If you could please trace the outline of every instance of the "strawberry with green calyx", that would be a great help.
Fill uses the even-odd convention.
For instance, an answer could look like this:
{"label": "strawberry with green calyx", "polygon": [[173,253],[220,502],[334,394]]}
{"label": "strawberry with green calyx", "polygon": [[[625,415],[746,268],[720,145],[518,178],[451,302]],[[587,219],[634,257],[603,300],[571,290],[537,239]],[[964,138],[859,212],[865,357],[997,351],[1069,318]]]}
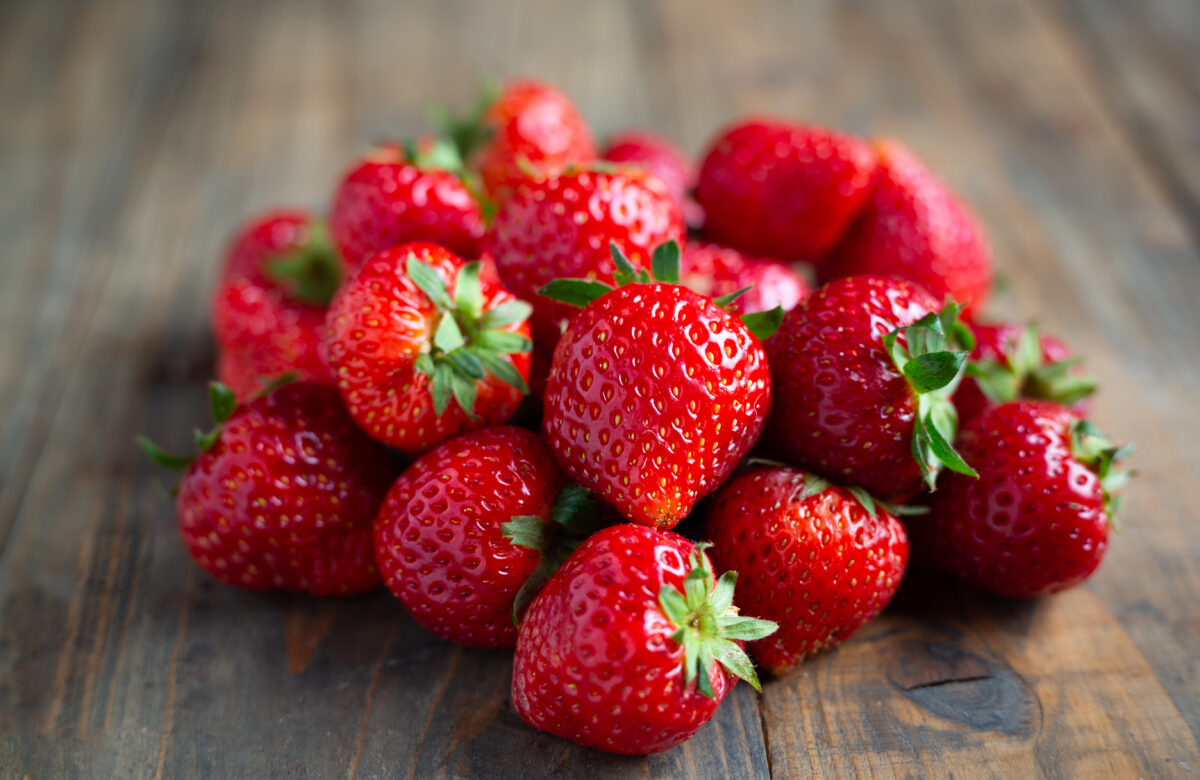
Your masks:
{"label": "strawberry with green calyx", "polygon": [[480,276],[480,262],[468,263],[442,247],[424,242],[390,248],[371,257],[339,291],[330,309],[324,340],[328,361],[350,413],[372,437],[413,455],[461,432],[509,420],[527,389],[530,343],[527,320],[530,307],[493,282]]}
{"label": "strawberry with green calyx", "polygon": [[686,515],[698,499],[716,489],[757,441],[771,403],[771,382],[761,339],[767,337],[782,317],[781,309],[736,317],[723,308],[734,296],[716,302],[677,284],[680,251],[673,241],[656,247],[651,258],[652,273],[635,269],[615,246],[612,253],[617,288],[589,279],[557,280],[540,289],[541,296],[583,307],[570,323],[556,349],[543,400],[543,430],[562,470],[633,522],[668,530]]}

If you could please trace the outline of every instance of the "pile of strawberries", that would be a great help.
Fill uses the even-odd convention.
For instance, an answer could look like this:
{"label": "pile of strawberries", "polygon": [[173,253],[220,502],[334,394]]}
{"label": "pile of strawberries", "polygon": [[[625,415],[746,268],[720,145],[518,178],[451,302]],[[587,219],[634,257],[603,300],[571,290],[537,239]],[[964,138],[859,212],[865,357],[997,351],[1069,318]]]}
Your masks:
{"label": "pile of strawberries", "polygon": [[[197,454],[180,458],[143,441],[154,460],[186,471],[178,487],[178,519],[184,541],[199,566],[231,586],[348,595],[386,585],[421,626],[448,640],[478,647],[515,647],[512,706],[531,725],[589,746],[625,754],[666,750],[694,735],[740,678],[759,688],[753,661],[781,676],[809,655],[842,642],[888,605],[912,559],[1007,597],[1033,597],[1080,583],[1100,565],[1124,472],[1115,465],[1124,453],[1081,417],[1094,386],[1061,343],[1025,326],[980,321],[992,274],[988,247],[969,208],[911,152],[893,139],[871,142],[824,128],[767,119],[739,121],[716,136],[697,171],[670,142],[645,133],[623,134],[598,155],[586,123],[565,95],[545,84],[522,80],[486,97],[467,118],[443,117],[440,135],[379,147],[355,163],[336,189],[327,221],[303,210],[274,211],[251,222],[232,241],[212,303],[221,378],[210,390],[215,427],[196,436]],[[698,542],[670,531],[690,514]],[[823,283],[811,290],[801,271]]]}

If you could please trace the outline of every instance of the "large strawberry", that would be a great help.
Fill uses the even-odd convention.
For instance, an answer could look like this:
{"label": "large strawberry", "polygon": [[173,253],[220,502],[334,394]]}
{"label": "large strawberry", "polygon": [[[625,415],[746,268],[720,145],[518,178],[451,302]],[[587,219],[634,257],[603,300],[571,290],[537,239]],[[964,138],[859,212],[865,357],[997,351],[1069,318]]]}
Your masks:
{"label": "large strawberry", "polygon": [[940,301],[948,297],[958,301],[971,313],[978,312],[986,299],[992,276],[990,252],[978,222],[968,207],[908,149],[895,140],[885,139],[874,144],[879,160],[875,186],[864,211],[831,255],[817,266],[822,281],[862,274],[898,276],[919,284]]}
{"label": "large strawberry", "polygon": [[410,243],[379,252],[367,260],[338,292],[330,308],[324,342],[329,363],[351,416],[373,437],[407,453],[418,453],[459,432],[509,420],[527,389],[529,352],[528,305],[515,299],[508,291],[480,276],[480,263],[467,263],[444,248],[428,243]]}
{"label": "large strawberry", "polygon": [[531,604],[521,624],[514,663],[512,699],[516,711],[530,725],[590,747],[628,755],[664,751],[688,739],[709,719],[740,677],[758,689],[759,683],[741,642],[768,636],[775,624],[738,615],[732,604],[737,574],[727,573],[717,580],[701,547],[677,535],[624,523],[604,530],[585,541],[553,576]]}
{"label": "large strawberry", "polygon": [[756,466],[735,476],[718,491],[709,510],[706,535],[713,543],[710,553],[717,571],[738,571],[740,587],[737,603],[744,613],[778,622],[780,631],[748,646],[751,655],[775,674],[782,674],[807,656],[841,643],[883,610],[898,588],[908,560],[908,541],[903,524],[861,489],[836,487],[814,475],[784,467]]}
{"label": "large strawberry", "polygon": [[503,647],[515,644],[514,606],[524,588],[529,598],[588,529],[595,515],[585,491],[565,484],[546,445],[532,431],[503,426],[469,433],[443,443],[414,462],[394,483],[375,523],[375,550],[385,583],[420,624],[442,638],[479,647]]}
{"label": "large strawberry", "polygon": [[304,210],[282,209],[266,213],[246,223],[233,239],[224,259],[220,279],[212,301],[212,319],[218,347],[218,378],[244,400],[254,396],[271,379],[290,372],[302,379],[330,382],[332,378],[320,355],[320,334],[328,304],[341,278],[341,262],[326,238],[321,222]]}
{"label": "large strawberry", "polygon": [[921,288],[903,280],[864,276],[835,281],[817,290],[784,318],[783,326],[770,342],[772,376],[776,401],[769,428],[771,441],[781,458],[843,484],[855,484],[883,498],[906,498],[920,489],[923,477],[932,488],[939,465],[970,473],[951,445],[957,421],[948,397],[963,372],[970,336],[956,319],[957,308],[952,302],[938,313],[939,303]]}
{"label": "large strawberry", "polygon": [[534,173],[553,174],[570,165],[585,163],[595,158],[595,146],[590,130],[577,109],[566,95],[550,85],[535,80],[524,79],[508,82],[499,93],[491,89],[482,91],[473,113],[461,118],[442,113],[438,120],[443,131],[455,141],[464,159],[480,171],[485,189],[494,197],[500,197]]}
{"label": "large strawberry", "polygon": [[644,131],[631,130],[623,132],[609,139],[601,155],[602,159],[623,165],[635,165],[643,168],[660,179],[679,205],[687,223],[698,227],[703,221],[703,212],[689,194],[695,179],[695,171],[690,160],[673,142],[659,135]]}
{"label": "large strawberry", "polygon": [[986,590],[1011,597],[1030,597],[1056,592],[1082,582],[1094,573],[1107,549],[1110,521],[1119,501],[1118,493],[1130,474],[1115,465],[1129,450],[1116,447],[1090,424],[1075,417],[1067,408],[1049,401],[1014,401],[986,409],[963,429],[958,445],[962,456],[980,473],[977,480],[949,474],[929,501],[929,514],[908,520],[914,558]]}
{"label": "large strawberry", "polygon": [[769,119],[750,119],[727,127],[712,143],[699,172],[694,195],[705,213],[704,233],[708,238],[751,254],[791,260],[814,260],[834,247],[868,200],[876,161],[871,147],[861,139],[824,128]]}
{"label": "large strawberry", "polygon": [[522,184],[500,207],[486,241],[505,285],[519,297],[534,304],[532,323],[535,346],[535,389],[549,369],[549,361],[560,334],[576,309],[537,294],[542,287],[553,280],[566,277],[585,278],[611,283],[615,269],[609,249],[614,242],[636,267],[648,267],[653,248],[668,240],[682,240],[685,230],[679,207],[660,180],[639,169],[603,170],[573,168],[559,175],[538,177]]}
{"label": "large strawberry", "polygon": [[331,232],[349,267],[356,268],[372,254],[402,243],[426,241],[438,244],[465,258],[478,259],[485,225],[481,209],[464,180],[461,160],[451,142],[438,139],[415,145],[386,144],[377,148],[356,163],[345,176],[336,193],[330,217]]}
{"label": "large strawberry", "polygon": [[734,249],[706,242],[690,242],[683,248],[681,260],[681,282],[698,293],[712,297],[721,297],[740,291],[745,291],[730,307],[731,312],[743,313],[765,311],[780,307],[786,312],[795,307],[810,291],[804,279],[785,263],[776,260],[748,256]]}
{"label": "large strawberry", "polygon": [[144,438],[141,442],[148,455],[158,464],[186,471],[178,487],[177,506],[180,530],[189,552],[200,566],[221,582],[252,589],[283,589],[321,595],[343,595],[372,589],[380,584],[372,543],[372,522],[393,475],[386,452],[357,428],[343,407],[334,387],[301,381],[284,385],[238,408],[232,391],[215,382],[209,392],[216,428],[196,436],[199,452],[193,457],[170,456]]}
{"label": "large strawberry", "polygon": [[1027,398],[1055,401],[1069,406],[1077,416],[1086,416],[1088,405],[1086,400],[1097,388],[1097,381],[1081,372],[1080,359],[1072,358],[1066,345],[1052,336],[1042,335],[1034,325],[996,324],[974,323],[972,329],[976,342],[965,377],[953,397],[961,424],[966,423],[988,407],[1000,403]]}
{"label": "large strawberry", "polygon": [[572,322],[557,346],[544,397],[543,429],[561,468],[575,481],[593,491],[633,522],[668,530],[687,515],[697,500],[716,489],[756,442],[770,407],[771,385],[765,352],[751,326],[764,337],[777,325],[781,310],[735,317],[717,303],[678,284],[679,247],[673,241],[656,249],[652,261],[656,283],[645,271],[637,272],[614,245],[618,290],[592,280],[560,280],[542,289],[544,294],[585,306]]}

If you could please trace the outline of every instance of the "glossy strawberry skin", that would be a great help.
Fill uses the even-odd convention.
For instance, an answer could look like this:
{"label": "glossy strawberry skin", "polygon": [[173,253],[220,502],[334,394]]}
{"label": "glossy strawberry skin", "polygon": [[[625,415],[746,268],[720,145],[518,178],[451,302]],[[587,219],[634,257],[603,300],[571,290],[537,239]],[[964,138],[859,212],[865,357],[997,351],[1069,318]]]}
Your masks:
{"label": "glossy strawberry skin", "polygon": [[466,259],[477,259],[485,226],[480,207],[459,176],[446,170],[420,167],[408,159],[404,151],[394,144],[379,147],[348,171],[335,194],[330,220],[331,233],[349,268],[357,268],[373,253],[404,243],[422,241],[436,243]]}
{"label": "glossy strawberry skin", "polygon": [[778,306],[789,312],[810,292],[807,282],[785,263],[771,259],[748,256],[734,249],[706,242],[692,242],[683,247],[681,265],[681,283],[699,293],[713,298],[731,294],[747,287],[751,288],[731,305],[730,310],[737,314],[766,311]]}
{"label": "glossy strawberry skin", "polygon": [[882,498],[906,497],[920,489],[921,473],[911,451],[917,397],[882,345],[882,336],[940,308],[938,302],[922,289],[904,280],[862,276],[836,281],[817,290],[786,316],[780,330],[769,340],[770,362],[776,402],[769,427],[772,446],[785,461],[844,484],[857,485]]}
{"label": "glossy strawberry skin", "polygon": [[717,488],[757,440],[771,405],[771,382],[764,349],[742,322],[702,296],[678,285],[657,283],[623,286],[591,303],[575,318],[557,347],[544,398],[543,430],[563,472],[595,493],[633,522],[668,530],[687,514],[696,500]]}
{"label": "glossy strawberry skin", "polygon": [[595,158],[596,152],[591,132],[578,110],[566,95],[550,85],[532,80],[517,80],[506,85],[499,99],[490,106],[484,117],[484,123],[491,133],[490,139],[480,151],[476,161],[486,190],[494,196],[501,196],[527,178],[529,168],[547,174],[557,173],[567,166],[585,163]]}
{"label": "glossy strawberry skin", "polygon": [[783,674],[807,656],[839,644],[880,613],[895,594],[905,571],[909,550],[904,526],[880,507],[873,516],[845,489],[833,486],[804,497],[805,473],[784,467],[756,467],[736,475],[718,491],[709,510],[706,537],[714,543],[709,553],[718,572],[732,570],[739,574],[736,602],[742,614],[776,621],[781,628],[771,636],[749,644],[748,649],[755,660],[776,674]]}
{"label": "glossy strawberry skin", "polygon": [[486,241],[505,285],[519,298],[535,306],[531,320],[535,344],[534,360],[545,368],[534,372],[535,390],[549,367],[550,357],[565,326],[579,309],[538,295],[539,289],[558,278],[589,278],[611,283],[615,269],[609,245],[615,241],[635,267],[649,267],[652,249],[668,240],[682,241],[685,230],[680,210],[660,180],[636,169],[615,173],[576,170],[525,182],[500,206]]}
{"label": "glossy strawberry skin", "polygon": [[[420,242],[394,247],[371,256],[340,289],[329,309],[323,343],[327,359],[347,407],[360,426],[372,437],[406,453],[417,454],[450,437],[466,431],[507,421],[520,403],[522,393],[490,374],[478,381],[474,420],[454,401],[440,416],[434,412],[430,378],[416,370],[417,355],[429,350],[439,318],[435,306],[408,276],[404,266],[410,253],[434,268],[451,290],[464,261],[438,245]],[[483,312],[515,299],[508,291],[482,278]],[[507,358],[524,378],[529,374],[529,354],[514,354]],[[504,327],[509,332],[529,338],[529,325],[523,321]]]}
{"label": "glossy strawberry skin", "polygon": [[309,238],[314,215],[299,209],[282,209],[265,213],[243,226],[226,252],[217,289],[213,295],[211,315],[218,348],[217,376],[244,401],[261,390],[267,380],[292,372],[300,379],[332,383],[332,378],[320,355],[320,334],[325,318],[325,307],[293,300],[265,274],[265,266],[271,260],[301,248]]}
{"label": "glossy strawberry skin", "polygon": [[986,409],[963,429],[955,446],[979,474],[978,480],[948,472],[928,502],[930,512],[907,520],[915,560],[946,572],[980,588],[1009,597],[1031,597],[1057,592],[1084,581],[1096,571],[1108,547],[1108,521],[1100,479],[1070,453],[1070,427],[1075,418],[1066,407],[1047,401],[1015,401]]}
{"label": "glossy strawberry skin", "polygon": [[[1019,324],[972,323],[971,328],[977,344],[971,355],[972,360],[981,360],[1004,362],[1006,353],[1010,351],[1024,332],[1026,326]],[[964,425],[987,408],[994,405],[981,390],[974,378],[966,376],[952,398],[958,413],[960,425]],[[1047,362],[1057,362],[1070,359],[1072,355],[1068,347],[1060,340],[1052,336],[1039,334],[1042,359]],[[1069,405],[1070,410],[1079,417],[1086,417],[1090,405],[1085,400]]]}
{"label": "glossy strawberry skin", "polygon": [[625,754],[644,754],[664,751],[685,741],[709,720],[737,680],[716,663],[708,672],[715,696],[711,700],[699,693],[694,682],[685,686],[683,648],[671,638],[675,628],[661,610],[658,597],[664,585],[680,589],[689,570],[687,560],[695,545],[682,536],[624,523],[604,530],[586,540],[551,578],[533,602],[521,623],[514,662],[512,701],[517,713],[530,725],[589,747]]}
{"label": "glossy strawberry skin", "polygon": [[703,222],[702,210],[691,197],[689,191],[695,181],[695,170],[687,156],[670,140],[656,134],[644,131],[630,130],[611,137],[601,154],[602,159],[619,164],[639,166],[662,181],[671,195],[679,205],[687,223],[698,226]]}
{"label": "glossy strawberry skin", "polygon": [[224,424],[215,444],[192,463],[180,484],[177,502],[180,531],[191,555],[203,569],[224,583],[257,590],[279,589],[322,595],[343,595],[374,589],[380,582],[372,544],[372,522],[393,475],[386,453],[355,426],[332,387],[314,383],[291,383],[237,409]]}
{"label": "glossy strawberry skin", "polygon": [[789,260],[815,260],[834,247],[868,200],[876,163],[874,151],[863,140],[824,128],[769,119],[750,119],[728,127],[714,140],[701,166],[694,194],[705,214],[704,234],[710,239],[747,253]]}
{"label": "glossy strawberry skin", "polygon": [[547,520],[562,481],[547,446],[534,434],[521,428],[502,426],[469,433],[442,443],[413,463],[393,484],[375,522],[375,554],[385,583],[420,625],[443,639],[479,647],[509,647],[515,644],[517,631],[513,623],[513,602],[518,590],[537,568],[542,554],[530,548],[515,545],[504,536],[501,526],[516,516],[535,516]]}
{"label": "glossy strawberry skin", "polygon": [[860,217],[829,257],[817,265],[821,282],[853,275],[897,276],[916,282],[940,301],[949,296],[972,313],[982,310],[993,277],[990,251],[980,225],[968,207],[908,149],[892,139],[875,143],[879,161],[875,188]]}

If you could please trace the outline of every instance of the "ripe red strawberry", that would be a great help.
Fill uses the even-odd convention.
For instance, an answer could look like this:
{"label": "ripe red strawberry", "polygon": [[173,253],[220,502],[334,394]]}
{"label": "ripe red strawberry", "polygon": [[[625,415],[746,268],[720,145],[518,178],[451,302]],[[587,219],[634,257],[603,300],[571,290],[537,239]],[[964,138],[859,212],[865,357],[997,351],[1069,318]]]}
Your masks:
{"label": "ripe red strawberry", "polygon": [[1057,401],[1068,406],[1077,416],[1086,417],[1088,406],[1086,398],[1096,390],[1097,382],[1080,372],[1080,359],[1072,358],[1066,345],[1052,336],[1041,335],[1034,325],[974,323],[972,329],[976,342],[965,377],[952,398],[963,426],[987,407],[1000,403],[1027,398]]}
{"label": "ripe red strawberry", "polygon": [[565,484],[544,441],[528,430],[505,426],[469,433],[440,444],[411,465],[393,485],[375,524],[375,552],[385,583],[421,625],[444,639],[479,647],[506,647],[515,644],[514,606],[524,588],[530,598],[591,526],[590,502],[585,491]]}
{"label": "ripe red strawberry", "polygon": [[343,286],[330,306],[324,342],[328,361],[350,413],[368,434],[404,452],[417,454],[460,432],[509,420],[528,388],[529,306],[481,276],[479,261],[467,263],[442,247],[427,243],[411,243],[387,249],[370,257]]}
{"label": "ripe red strawberry", "polygon": [[393,475],[386,453],[354,425],[332,386],[303,382],[284,385],[238,408],[231,390],[214,382],[210,395],[216,427],[206,434],[197,434],[198,454],[194,457],[170,456],[145,439],[140,442],[153,461],[170,468],[187,469],[178,489],[177,506],[180,530],[190,554],[202,568],[224,583],[252,589],[282,589],[320,595],[342,595],[370,590],[381,583],[373,555],[372,522]]}
{"label": "ripe red strawberry", "polygon": [[861,489],[835,487],[813,475],[790,468],[759,466],[736,475],[717,493],[708,515],[707,536],[713,543],[710,554],[718,571],[738,571],[740,585],[737,603],[744,613],[778,622],[780,630],[768,638],[750,644],[748,650],[757,662],[780,675],[808,656],[838,644],[880,613],[893,597],[904,574],[909,552],[904,526]]}
{"label": "ripe red strawberry", "polygon": [[294,209],[280,209],[265,213],[245,224],[232,241],[224,259],[220,279],[212,301],[212,318],[218,348],[217,375],[242,400],[251,398],[272,379],[291,372],[298,378],[331,383],[332,378],[320,355],[320,337],[327,306],[341,278],[341,262],[328,241],[323,225],[310,212]]}
{"label": "ripe red strawberry", "polygon": [[713,141],[699,172],[694,196],[705,212],[705,236],[750,254],[793,260],[814,260],[834,247],[868,200],[876,162],[874,153],[866,141],[824,128],[769,119],[751,119],[729,126]]}
{"label": "ripe red strawberry", "polygon": [[484,90],[473,114],[460,118],[444,115],[439,118],[443,131],[455,141],[463,158],[479,169],[486,191],[494,197],[501,197],[533,173],[554,174],[568,166],[589,162],[596,157],[594,142],[589,128],[577,109],[564,93],[545,83],[525,79],[509,82],[498,95],[492,90]]}
{"label": "ripe red strawberry", "polygon": [[1074,417],[1067,408],[1049,401],[1018,401],[987,408],[963,429],[958,446],[963,456],[980,474],[976,480],[949,474],[928,502],[930,513],[908,520],[914,558],[986,590],[1010,597],[1031,597],[1060,591],[1084,581],[1097,569],[1107,548],[1109,523],[1118,503],[1117,493],[1130,475],[1114,466],[1129,450],[1115,447],[1089,424]]}
{"label": "ripe red strawberry", "polygon": [[619,164],[639,166],[660,179],[680,207],[688,225],[698,226],[703,222],[703,212],[689,194],[695,179],[695,170],[690,160],[673,142],[659,135],[643,131],[631,130],[619,134],[609,139],[601,155],[602,159]]}
{"label": "ripe red strawberry", "polygon": [[702,547],[676,535],[624,523],[604,530],[585,541],[553,576],[532,603],[521,624],[514,663],[512,699],[516,711],[530,725],[590,747],[627,755],[664,751],[686,740],[710,719],[739,677],[759,689],[757,677],[741,646],[743,641],[763,638],[776,628],[769,622],[738,616],[732,605],[736,575],[729,572],[716,581]]}
{"label": "ripe red strawberry", "polygon": [[875,143],[879,161],[875,188],[860,217],[829,257],[817,266],[822,281],[862,274],[902,277],[924,287],[939,301],[952,297],[971,313],[981,310],[988,293],[992,275],[990,252],[978,222],[968,207],[908,149],[895,140],[885,139]]}
{"label": "ripe red strawberry", "polygon": [[679,247],[672,241],[655,250],[652,263],[657,281],[634,269],[614,246],[618,290],[595,281],[560,280],[542,289],[542,293],[585,306],[572,322],[557,347],[544,396],[543,428],[560,466],[575,481],[593,491],[631,521],[667,530],[680,521],[698,500],[718,487],[757,440],[770,407],[771,383],[764,350],[751,327],[764,334],[778,324],[781,310],[745,316],[745,323],[710,299],[678,285]]}
{"label": "ripe red strawberry", "polygon": [[453,145],[449,141],[436,140],[419,147],[389,144],[378,147],[356,163],[346,175],[336,193],[330,219],[331,232],[348,265],[355,269],[371,254],[402,243],[421,241],[436,243],[465,258],[478,259],[485,226],[480,206],[464,181],[462,164]]}
{"label": "ripe red strawberry", "polygon": [[969,335],[956,320],[957,308],[952,302],[938,314],[938,302],[917,286],[902,280],[862,276],[836,281],[817,290],[786,316],[782,327],[770,343],[772,377],[776,402],[769,428],[773,445],[783,459],[844,484],[855,484],[883,498],[905,498],[919,490],[923,476],[931,488],[939,465],[969,472],[950,446],[955,430],[954,411],[948,397],[962,373],[967,354]]}
{"label": "ripe red strawberry", "polygon": [[681,261],[681,282],[694,291],[710,297],[726,296],[741,290],[746,291],[730,305],[730,311],[741,313],[765,311],[780,307],[786,312],[795,307],[810,291],[807,282],[785,263],[771,259],[748,256],[734,249],[710,243],[692,242],[683,247]]}
{"label": "ripe red strawberry", "polygon": [[486,242],[506,286],[516,295],[534,305],[532,324],[535,346],[535,390],[548,371],[550,357],[566,323],[578,312],[575,308],[538,295],[538,290],[553,280],[566,277],[586,278],[611,283],[615,269],[609,247],[614,242],[636,267],[647,267],[653,248],[668,240],[682,240],[685,230],[680,210],[660,180],[640,170],[596,171],[576,168],[556,176],[542,177],[523,183],[500,207]]}

